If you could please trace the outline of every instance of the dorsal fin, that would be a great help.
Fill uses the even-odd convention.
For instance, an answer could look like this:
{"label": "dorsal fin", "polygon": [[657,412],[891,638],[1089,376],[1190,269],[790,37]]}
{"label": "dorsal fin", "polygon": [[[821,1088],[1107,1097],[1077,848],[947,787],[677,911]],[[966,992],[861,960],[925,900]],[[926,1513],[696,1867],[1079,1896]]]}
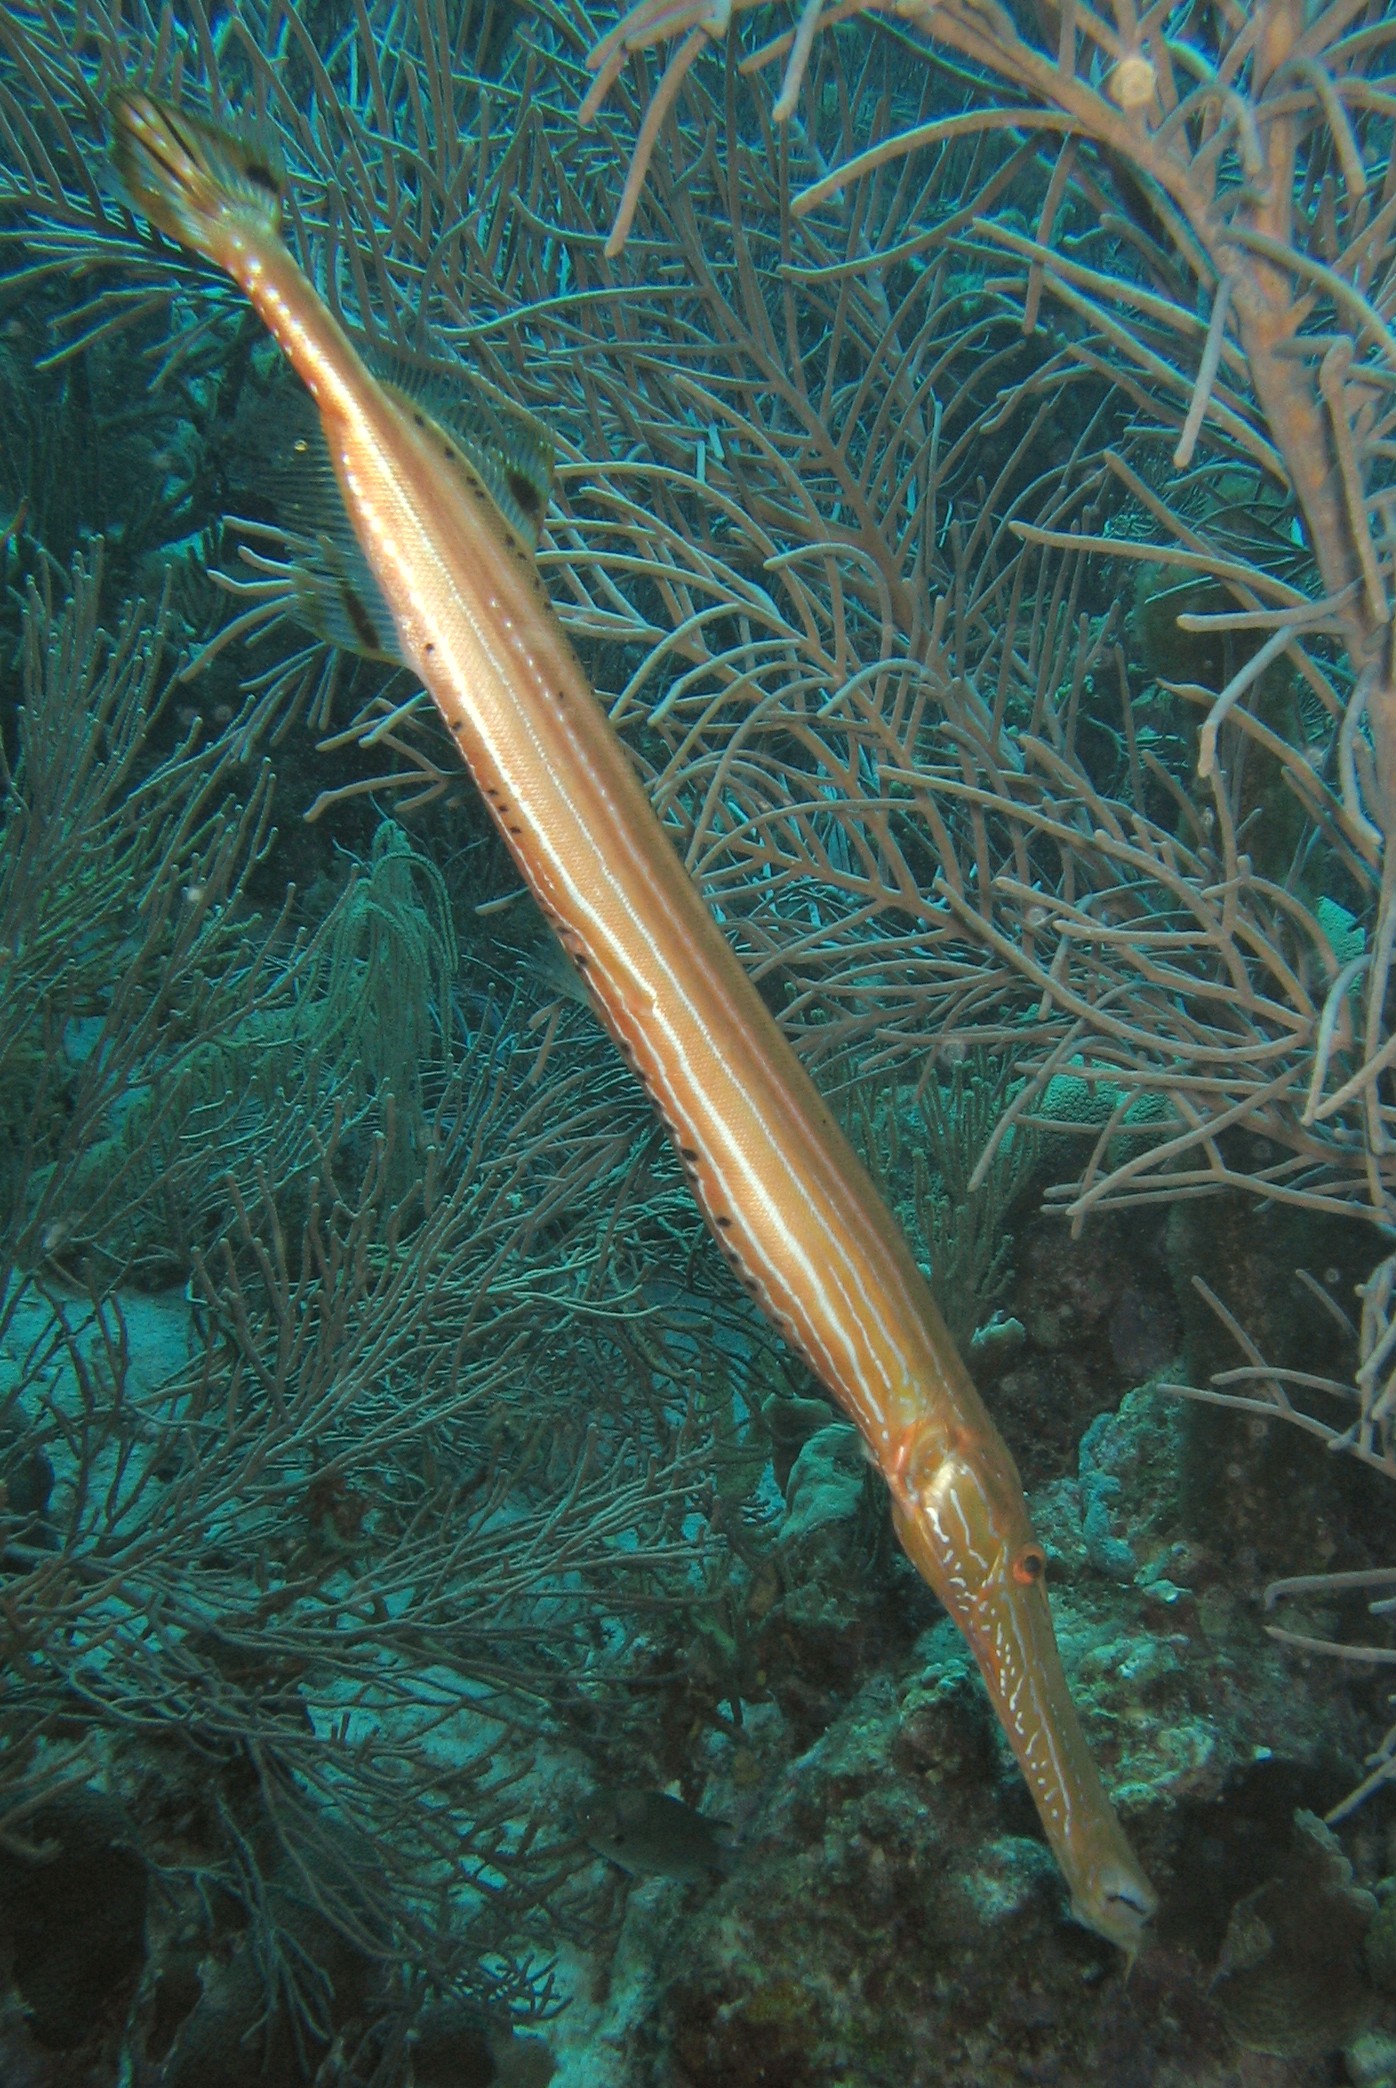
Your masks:
{"label": "dorsal fin", "polygon": [[552,484],[554,453],[552,439],[541,420],[496,395],[479,379],[464,371],[449,371],[376,344],[365,352],[365,359],[388,391],[410,417],[423,417],[477,477],[512,533],[533,552],[542,528]]}

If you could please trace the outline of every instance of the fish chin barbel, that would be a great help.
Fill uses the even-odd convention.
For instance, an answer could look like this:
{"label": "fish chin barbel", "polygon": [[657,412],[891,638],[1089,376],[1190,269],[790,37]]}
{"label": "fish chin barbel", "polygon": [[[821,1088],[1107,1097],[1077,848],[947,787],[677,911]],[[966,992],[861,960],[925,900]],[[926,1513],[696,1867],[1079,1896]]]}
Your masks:
{"label": "fish chin barbel", "polygon": [[207,123],[131,91],[113,99],[116,165],[132,201],[160,231],[205,256],[239,284],[305,384],[319,414],[347,526],[318,578],[328,631],[350,644],[385,638],[430,693],[526,881],[587,985],[595,1008],[660,1112],[705,1219],[738,1278],[855,1422],[889,1487],[899,1540],[968,1640],[1070,1888],[1075,1916],[1133,1956],[1157,1900],[1118,1822],[1085,1742],[1059,1659],[1037,1545],[1015,1466],[956,1351],[909,1248],[858,1158],[704,905],[549,605],[533,557],[551,462],[545,432],[527,417],[480,399],[451,416],[373,371],[286,250],[279,233],[279,177],[265,159]]}

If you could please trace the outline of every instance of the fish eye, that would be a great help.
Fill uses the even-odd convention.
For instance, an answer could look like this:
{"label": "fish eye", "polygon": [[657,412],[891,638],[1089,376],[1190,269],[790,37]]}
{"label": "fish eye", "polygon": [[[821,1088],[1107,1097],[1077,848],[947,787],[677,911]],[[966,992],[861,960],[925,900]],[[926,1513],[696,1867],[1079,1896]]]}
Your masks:
{"label": "fish eye", "polygon": [[1011,1573],[1017,1584],[1027,1586],[1042,1579],[1046,1569],[1045,1553],[1037,1544],[1029,1544],[1021,1549],[1012,1562]]}

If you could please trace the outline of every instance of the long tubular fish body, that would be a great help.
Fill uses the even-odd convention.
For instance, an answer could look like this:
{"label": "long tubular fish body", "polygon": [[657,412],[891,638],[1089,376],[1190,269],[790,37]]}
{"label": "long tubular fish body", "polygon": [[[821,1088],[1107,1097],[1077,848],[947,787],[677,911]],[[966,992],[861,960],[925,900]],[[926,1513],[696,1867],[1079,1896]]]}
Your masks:
{"label": "long tubular fish body", "polygon": [[507,523],[478,475],[430,417],[375,378],[278,237],[275,178],[213,128],[130,92],[115,100],[116,160],[130,195],[159,228],[217,263],[244,291],[306,385],[320,413],[349,518],[396,625],[402,655],[434,699],[522,874],[588,985],[598,1012],[660,1112],[708,1225],[739,1279],[854,1420],[887,1482],[900,1541],[968,1639],[1070,1887],[1076,1917],[1133,1954],[1156,1900],[1112,1810],[1082,1734],[1058,1655],[1036,1542],[1013,1461],[960,1360],[911,1253],[862,1165],[704,905],[547,602],[529,547]]}

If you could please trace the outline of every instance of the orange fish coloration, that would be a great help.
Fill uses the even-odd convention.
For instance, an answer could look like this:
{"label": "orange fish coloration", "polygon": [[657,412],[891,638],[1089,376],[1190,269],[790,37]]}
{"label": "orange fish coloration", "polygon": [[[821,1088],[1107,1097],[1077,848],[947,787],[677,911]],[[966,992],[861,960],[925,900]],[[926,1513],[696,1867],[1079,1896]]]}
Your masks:
{"label": "orange fish coloration", "polygon": [[375,376],[279,238],[279,177],[264,160],[204,122],[128,91],[115,98],[116,163],[131,199],[161,231],[217,264],[245,293],[313,397],[351,528],[394,627],[400,655],[431,695],[526,881],[585,981],[597,1011],[662,1116],[706,1221],[739,1280],[856,1423],[887,1484],[899,1540],[968,1640],[1069,1885],[1076,1917],[1132,1954],[1156,1902],[1089,1755],[1058,1655],[1038,1546],[1014,1463],[956,1351],[909,1249],[864,1168],[705,906],[548,604],[532,551],[544,501],[529,422],[502,417],[496,438],[464,443],[407,393]]}

